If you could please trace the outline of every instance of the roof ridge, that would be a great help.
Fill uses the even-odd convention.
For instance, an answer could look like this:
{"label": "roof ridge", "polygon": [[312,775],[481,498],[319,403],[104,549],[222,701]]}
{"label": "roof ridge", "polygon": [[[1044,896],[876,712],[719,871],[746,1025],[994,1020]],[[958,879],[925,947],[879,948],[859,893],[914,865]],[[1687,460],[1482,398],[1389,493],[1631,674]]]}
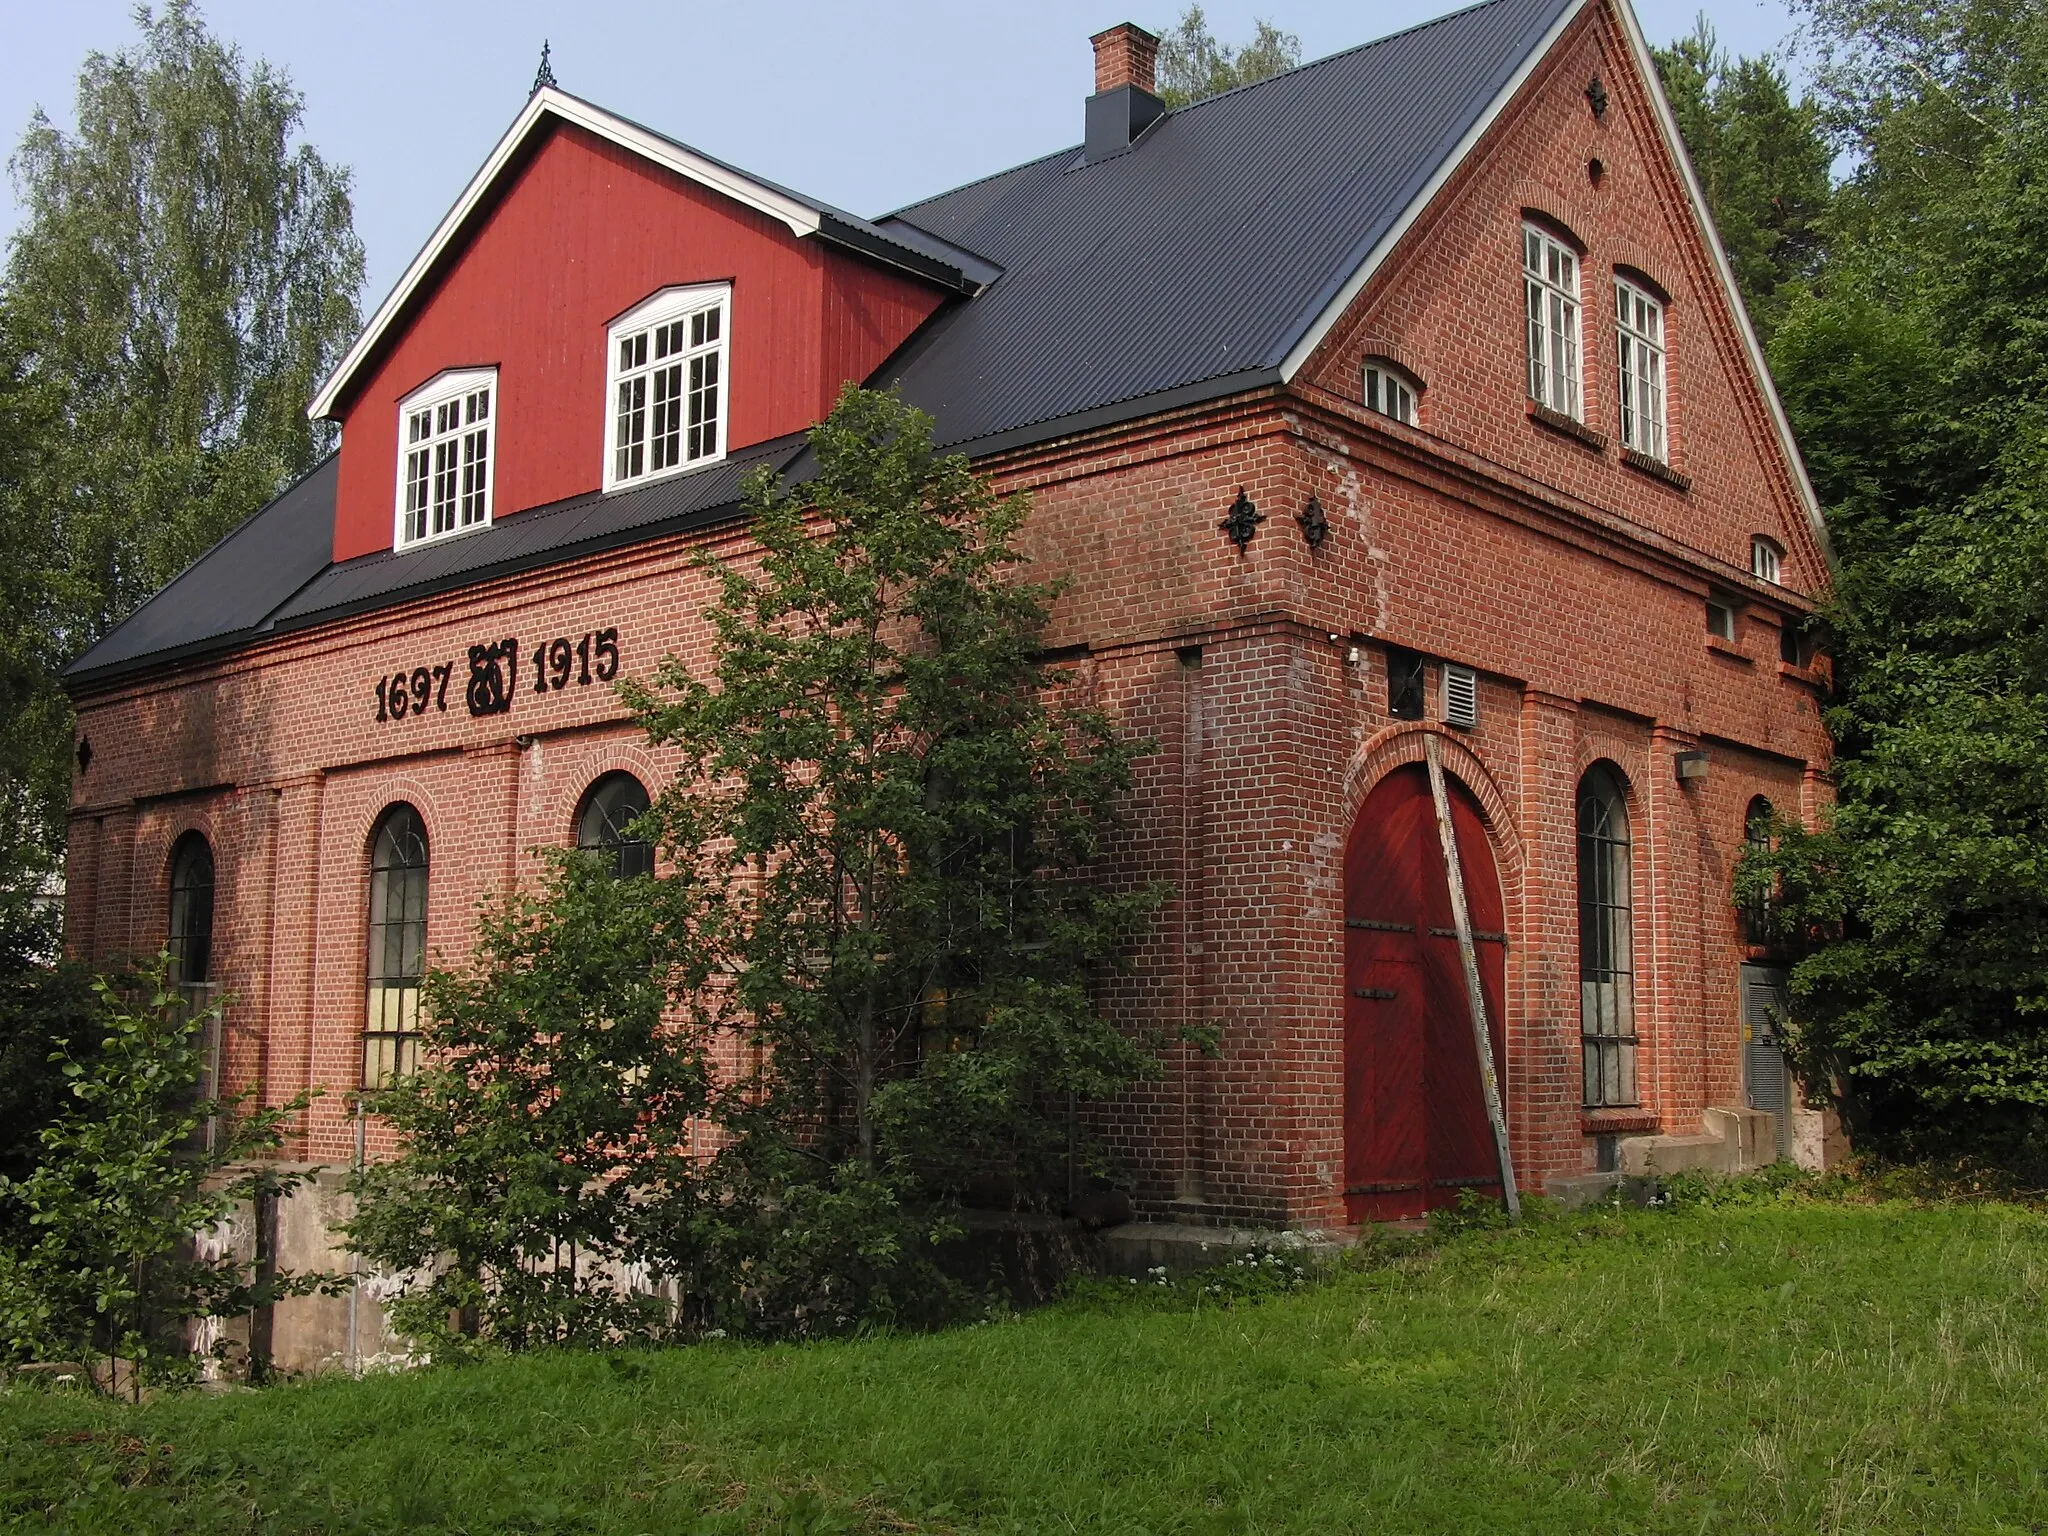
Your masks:
{"label": "roof ridge", "polygon": [[[1257,81],[1248,82],[1169,110],[1162,121],[1199,109],[1210,104],[1383,45],[1504,2],[1508,0],[1477,0],[1472,4],[1304,62]],[[921,197],[875,217],[875,221],[906,217],[907,210],[942,200],[1002,178],[1080,151],[1084,146],[1075,143]]]}
{"label": "roof ridge", "polygon": [[1472,4],[1290,67],[1272,75],[1238,85],[1171,110],[1169,116],[1194,111],[1211,104],[1381,46],[1458,19],[1494,5],[1508,3],[1508,0],[1476,0]]}

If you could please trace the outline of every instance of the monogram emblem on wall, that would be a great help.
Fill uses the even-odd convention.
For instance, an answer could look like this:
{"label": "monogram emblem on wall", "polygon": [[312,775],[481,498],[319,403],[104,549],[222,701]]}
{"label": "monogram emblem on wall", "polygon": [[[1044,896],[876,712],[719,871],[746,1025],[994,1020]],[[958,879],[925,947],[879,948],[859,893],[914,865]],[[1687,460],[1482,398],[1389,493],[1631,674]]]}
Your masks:
{"label": "monogram emblem on wall", "polygon": [[470,676],[467,688],[467,701],[470,714],[479,717],[510,711],[517,672],[518,641],[512,637],[488,644],[474,644],[469,647]]}

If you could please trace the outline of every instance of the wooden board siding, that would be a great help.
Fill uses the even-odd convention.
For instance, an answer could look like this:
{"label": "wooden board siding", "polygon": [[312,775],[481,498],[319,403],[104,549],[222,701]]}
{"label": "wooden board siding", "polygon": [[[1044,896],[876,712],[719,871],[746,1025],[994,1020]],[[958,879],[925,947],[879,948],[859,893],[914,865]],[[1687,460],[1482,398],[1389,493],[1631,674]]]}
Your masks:
{"label": "wooden board siding", "polygon": [[545,140],[424,297],[345,409],[334,546],[337,561],[391,546],[399,400],[446,368],[496,365],[499,371],[495,514],[499,518],[599,487],[606,427],[606,329],[611,321],[662,287],[729,280],[733,285],[729,446],[736,449],[806,427],[825,414],[845,380],[864,380],[938,307],[942,294],[924,284],[791,234],[786,227],[577,128],[560,128]]}

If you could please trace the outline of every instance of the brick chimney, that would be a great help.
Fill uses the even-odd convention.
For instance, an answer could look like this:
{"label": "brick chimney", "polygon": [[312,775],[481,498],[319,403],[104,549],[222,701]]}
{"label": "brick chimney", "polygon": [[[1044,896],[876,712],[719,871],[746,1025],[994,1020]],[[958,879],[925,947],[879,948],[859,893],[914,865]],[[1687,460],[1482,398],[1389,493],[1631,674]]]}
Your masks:
{"label": "brick chimney", "polygon": [[1091,37],[1095,55],[1095,93],[1085,104],[1085,159],[1092,164],[1126,150],[1166,110],[1157,94],[1155,67],[1159,38],[1130,23],[1122,23]]}
{"label": "brick chimney", "polygon": [[1122,23],[1091,37],[1095,58],[1095,90],[1098,94],[1131,85],[1149,95],[1157,95],[1155,67],[1159,38],[1130,23]]}

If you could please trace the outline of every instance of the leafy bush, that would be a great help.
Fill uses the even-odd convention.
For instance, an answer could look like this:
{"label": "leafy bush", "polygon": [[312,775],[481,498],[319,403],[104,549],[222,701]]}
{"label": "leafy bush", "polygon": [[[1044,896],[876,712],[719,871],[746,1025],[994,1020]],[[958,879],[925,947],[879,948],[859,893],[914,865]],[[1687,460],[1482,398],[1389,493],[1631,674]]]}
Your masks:
{"label": "leafy bush", "polygon": [[0,1249],[0,1346],[11,1359],[104,1360],[103,1381],[114,1381],[116,1362],[125,1363],[133,1386],[188,1377],[195,1361],[186,1325],[195,1319],[231,1317],[328,1283],[328,1277],[254,1271],[232,1253],[202,1257],[192,1239],[222,1226],[239,1204],[275,1201],[306,1178],[250,1161],[278,1148],[286,1123],[307,1105],[306,1096],[266,1109],[251,1109],[257,1089],[224,1098],[201,1098],[204,1032],[219,1008],[195,1015],[168,981],[168,961],[162,957],[122,984],[95,977],[89,1026],[99,1039],[58,1048],[69,1100],[41,1132],[39,1162],[22,1177],[0,1179],[0,1203],[16,1212],[7,1246]]}
{"label": "leafy bush", "polygon": [[[94,997],[90,969],[75,962],[50,960],[57,947],[54,916],[12,921],[0,915],[0,1180],[24,1180],[42,1158],[41,1132],[57,1119],[70,1097],[59,1043],[69,1041],[86,1058],[96,1043],[93,1028]],[[19,1204],[0,1198],[0,1242],[21,1237],[7,1225],[25,1219]]]}
{"label": "leafy bush", "polygon": [[355,1250],[401,1275],[390,1315],[399,1329],[442,1357],[480,1340],[505,1349],[665,1338],[682,1321],[669,1295],[696,1295],[702,1245],[701,1160],[691,1151],[712,1094],[702,1031],[670,1018],[671,1000],[700,994],[710,980],[678,933],[700,917],[687,882],[612,878],[605,860],[585,854],[557,854],[543,888],[486,913],[470,969],[430,974],[425,987],[424,1067],[370,1101],[402,1137],[403,1154],[350,1175],[358,1210],[346,1231]]}

